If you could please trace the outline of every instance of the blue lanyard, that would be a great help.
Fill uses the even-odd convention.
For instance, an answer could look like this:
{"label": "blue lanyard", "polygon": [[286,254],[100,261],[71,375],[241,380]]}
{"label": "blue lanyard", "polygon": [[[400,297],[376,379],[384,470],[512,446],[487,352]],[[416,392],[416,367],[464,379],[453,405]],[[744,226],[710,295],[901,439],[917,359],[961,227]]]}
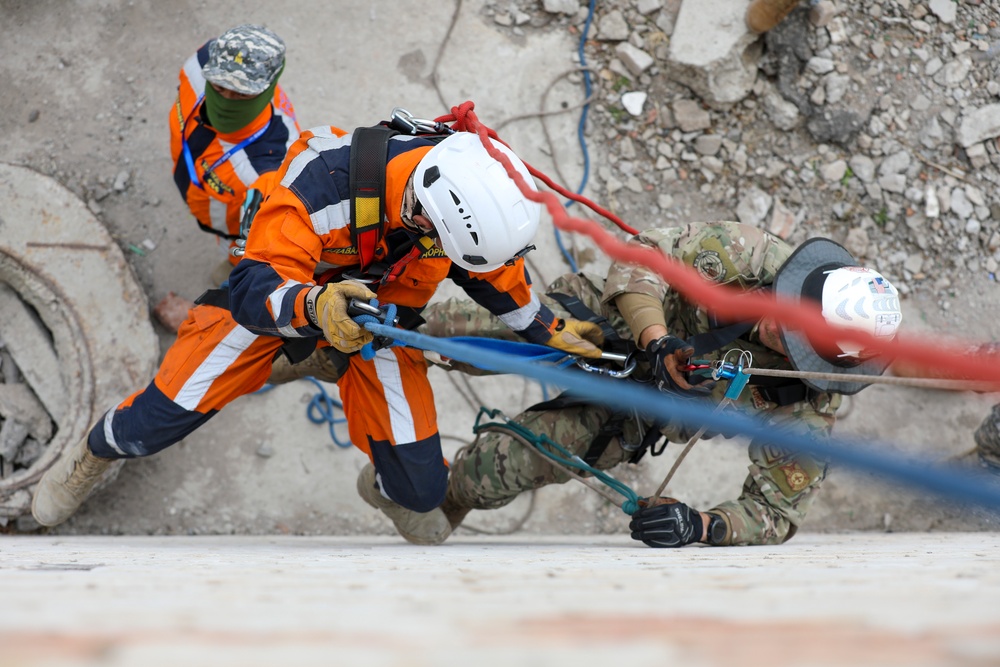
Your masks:
{"label": "blue lanyard", "polygon": [[[267,130],[273,117],[273,112],[272,116],[264,127],[255,132],[250,136],[231,147],[206,170],[205,174],[210,174],[218,167],[230,159],[232,155],[248,146],[261,137]],[[200,189],[205,189],[196,173],[194,160],[185,135],[186,118],[180,122],[180,131],[184,158],[191,179],[194,185]],[[201,94],[193,107],[192,114],[198,108],[205,96]],[[178,98],[178,107],[180,103]]]}

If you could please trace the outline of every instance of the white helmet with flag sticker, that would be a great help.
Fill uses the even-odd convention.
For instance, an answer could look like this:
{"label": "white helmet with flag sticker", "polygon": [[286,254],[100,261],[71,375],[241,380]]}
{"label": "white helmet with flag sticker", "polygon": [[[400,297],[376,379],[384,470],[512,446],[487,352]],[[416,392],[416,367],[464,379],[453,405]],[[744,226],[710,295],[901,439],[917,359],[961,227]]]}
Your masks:
{"label": "white helmet with flag sticker", "polygon": [[[902,320],[899,296],[896,288],[877,271],[865,267],[849,266],[827,272],[822,289],[822,311],[826,320],[832,324],[865,332],[875,337],[890,340],[895,336]],[[874,352],[863,349],[861,345],[852,341],[838,341],[837,345],[841,351],[839,357],[861,361],[876,356]]]}
{"label": "white helmet with flag sticker", "polygon": [[[887,341],[895,337],[902,321],[899,294],[895,287],[878,271],[858,266],[854,257],[842,246],[826,238],[812,238],[800,245],[781,266],[775,277],[773,289],[777,296],[795,303],[812,302],[820,306],[825,319],[832,325],[860,330]],[[813,378],[803,379],[806,384],[818,391],[855,394],[868,384],[850,379],[852,375],[881,375],[888,366],[890,359],[852,341],[841,340],[832,345],[814,342],[802,331],[788,330],[782,326],[781,339],[792,366],[799,371],[843,375],[843,381]]]}

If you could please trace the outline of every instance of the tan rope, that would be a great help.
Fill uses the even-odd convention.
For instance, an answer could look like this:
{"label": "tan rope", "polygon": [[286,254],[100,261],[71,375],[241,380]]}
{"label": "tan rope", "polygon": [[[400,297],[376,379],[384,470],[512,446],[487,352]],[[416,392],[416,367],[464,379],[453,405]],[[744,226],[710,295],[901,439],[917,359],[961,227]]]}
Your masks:
{"label": "tan rope", "polygon": [[950,390],[986,392],[995,392],[1000,391],[1000,381],[979,381],[952,379],[928,378],[915,378],[891,376],[869,375],[854,375],[831,373],[758,368],[745,368],[741,371],[746,374],[766,376],[827,380],[841,382],[873,384],[881,384]]}

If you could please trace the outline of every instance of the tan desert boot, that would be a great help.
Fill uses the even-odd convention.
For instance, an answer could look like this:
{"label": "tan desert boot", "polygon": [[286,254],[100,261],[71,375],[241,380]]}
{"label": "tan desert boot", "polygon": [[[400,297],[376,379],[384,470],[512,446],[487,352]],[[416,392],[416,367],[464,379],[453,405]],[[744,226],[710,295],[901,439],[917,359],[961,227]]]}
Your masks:
{"label": "tan desert boot", "polygon": [[87,436],[84,436],[76,445],[63,451],[59,459],[47,470],[36,487],[32,503],[32,513],[36,521],[43,526],[55,526],[67,520],[76,512],[115,461],[111,459],[100,458],[91,453],[87,444]]}
{"label": "tan desert boot", "polygon": [[443,511],[439,508],[422,513],[407,509],[383,496],[376,483],[374,466],[369,462],[361,471],[357,480],[357,489],[360,496],[366,503],[379,510],[391,519],[400,535],[410,543],[421,545],[438,545],[444,542],[451,533],[451,527]]}
{"label": "tan desert boot", "polygon": [[746,23],[748,28],[755,33],[765,33],[779,24],[799,4],[799,0],[754,0],[748,8],[746,16]]}

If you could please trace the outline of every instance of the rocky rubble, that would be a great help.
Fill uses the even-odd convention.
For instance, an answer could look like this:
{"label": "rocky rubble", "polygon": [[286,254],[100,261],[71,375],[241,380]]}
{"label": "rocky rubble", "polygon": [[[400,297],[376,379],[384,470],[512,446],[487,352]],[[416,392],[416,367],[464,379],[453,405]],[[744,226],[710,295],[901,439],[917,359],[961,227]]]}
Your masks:
{"label": "rocky rubble", "polygon": [[[920,0],[805,1],[779,26],[758,38],[731,17],[745,11],[746,0],[613,0],[597,3],[585,50],[587,65],[595,70],[595,94],[587,132],[588,148],[599,153],[589,193],[635,226],[725,217],[760,226],[796,243],[819,234],[836,239],[863,261],[890,275],[905,293],[921,291],[935,294],[947,310],[949,293],[972,274],[994,282],[1000,258],[1000,47],[1000,4],[995,0]],[[489,4],[486,11],[495,23],[513,31],[561,27],[579,35],[586,25],[588,5],[570,0],[521,1]]]}

